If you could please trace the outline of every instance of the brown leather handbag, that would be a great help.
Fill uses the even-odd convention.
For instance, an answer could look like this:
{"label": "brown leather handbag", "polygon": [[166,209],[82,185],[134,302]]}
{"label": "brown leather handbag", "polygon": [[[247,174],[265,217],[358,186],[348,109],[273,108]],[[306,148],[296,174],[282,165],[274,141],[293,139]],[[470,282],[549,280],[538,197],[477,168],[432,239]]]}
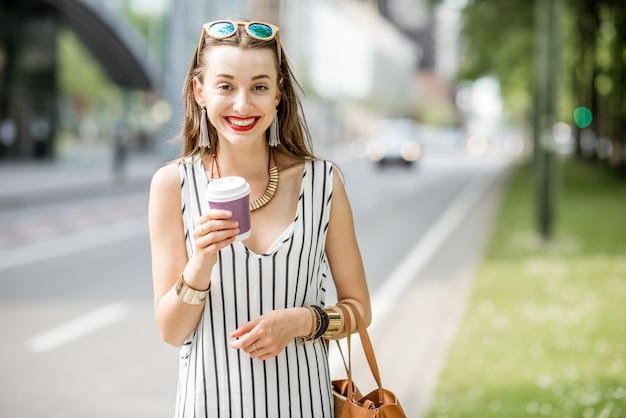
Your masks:
{"label": "brown leather handbag", "polygon": [[347,302],[337,305],[342,312],[347,329],[352,329],[349,311],[353,313],[356,320],[357,328],[368,363],[371,372],[379,388],[364,396],[361,395],[352,379],[351,348],[351,334],[346,335],[348,348],[347,379],[332,380],[335,414],[335,418],[359,418],[363,417],[372,418],[407,418],[395,394],[388,390],[383,388],[378,367],[372,346],[367,330],[359,312],[353,304]]}

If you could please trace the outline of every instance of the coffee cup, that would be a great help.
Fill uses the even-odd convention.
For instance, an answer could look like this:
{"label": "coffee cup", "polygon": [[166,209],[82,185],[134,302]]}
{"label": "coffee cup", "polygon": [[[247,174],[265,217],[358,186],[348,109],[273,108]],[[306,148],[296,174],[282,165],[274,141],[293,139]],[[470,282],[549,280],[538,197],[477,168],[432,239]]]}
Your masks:
{"label": "coffee cup", "polygon": [[205,193],[205,197],[208,202],[211,209],[220,209],[232,211],[231,219],[237,221],[239,224],[240,233],[235,237],[235,241],[240,241],[249,237],[251,233],[250,204],[249,201],[251,188],[244,178],[235,176],[230,176],[217,179],[209,182]]}

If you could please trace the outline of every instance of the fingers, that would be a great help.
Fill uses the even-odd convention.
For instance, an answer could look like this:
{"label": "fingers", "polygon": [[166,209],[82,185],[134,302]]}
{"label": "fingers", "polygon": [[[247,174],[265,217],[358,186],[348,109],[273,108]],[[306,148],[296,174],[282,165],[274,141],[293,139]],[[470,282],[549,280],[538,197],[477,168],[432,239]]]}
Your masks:
{"label": "fingers", "polygon": [[200,235],[206,235],[216,231],[231,230],[238,228],[238,222],[230,220],[232,213],[231,211],[223,210],[211,209],[199,219],[199,224],[195,231]]}
{"label": "fingers", "polygon": [[230,220],[232,213],[229,211],[212,209],[200,218],[200,222],[194,231],[193,235],[197,248],[201,250],[206,249],[216,252],[230,244],[234,241],[235,237],[239,232],[238,222]]}
{"label": "fingers", "polygon": [[238,224],[236,221],[220,220],[211,220],[204,223],[199,224],[194,232],[194,238],[199,239],[208,236],[212,238],[224,238],[237,235],[239,232]]}
{"label": "fingers", "polygon": [[[252,357],[256,358],[263,354],[267,353],[267,347],[265,347],[261,339],[254,339],[257,338],[249,334],[246,338],[242,338],[231,342],[230,345],[232,348],[239,349],[248,354]],[[253,340],[252,342],[248,342],[249,340]]]}
{"label": "fingers", "polygon": [[230,335],[231,338],[239,338],[250,332],[258,322],[258,317],[257,320],[254,320],[246,323],[240,326],[237,330],[233,331]]}
{"label": "fingers", "polygon": [[265,345],[260,339],[255,342],[241,349],[246,353],[252,358],[260,360],[265,360],[276,356],[280,351],[272,348],[271,344]]}
{"label": "fingers", "polygon": [[294,337],[294,336],[280,329],[272,318],[276,316],[271,313],[259,317],[242,325],[229,336],[235,339],[229,343],[232,348],[241,350],[253,358],[261,360],[265,360],[274,357],[280,353]]}
{"label": "fingers", "polygon": [[216,209],[208,209],[210,210],[203,215],[202,215],[199,220],[201,224],[209,220],[216,220],[220,219],[225,220],[230,219],[232,216],[232,212],[228,210]]}
{"label": "fingers", "polygon": [[[248,353],[252,358],[256,358],[260,356],[264,351],[262,346],[260,347],[255,343],[252,344],[252,345],[243,350]],[[261,351],[258,350],[261,349]]]}
{"label": "fingers", "polygon": [[262,336],[259,330],[255,330],[255,326],[259,321],[259,317],[257,319],[244,324],[230,334],[230,337],[236,339],[230,342],[230,346],[233,348],[242,350],[253,358],[259,358],[261,355],[266,354],[266,350],[262,341]]}
{"label": "fingers", "polygon": [[230,337],[234,339],[234,340],[230,342],[230,346],[236,349],[240,349],[248,353],[249,353],[255,350],[254,344],[259,342],[260,336],[258,332],[253,332],[256,322],[258,322],[258,317],[257,320],[248,322],[242,325],[237,329],[230,334]]}

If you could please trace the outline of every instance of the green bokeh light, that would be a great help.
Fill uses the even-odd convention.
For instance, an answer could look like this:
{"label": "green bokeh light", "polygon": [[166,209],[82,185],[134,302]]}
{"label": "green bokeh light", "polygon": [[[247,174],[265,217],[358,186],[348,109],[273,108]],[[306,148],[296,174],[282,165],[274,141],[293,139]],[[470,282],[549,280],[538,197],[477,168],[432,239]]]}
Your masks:
{"label": "green bokeh light", "polygon": [[575,109],[573,114],[576,125],[580,128],[584,128],[588,127],[591,123],[593,119],[592,113],[589,108],[583,107],[579,107]]}

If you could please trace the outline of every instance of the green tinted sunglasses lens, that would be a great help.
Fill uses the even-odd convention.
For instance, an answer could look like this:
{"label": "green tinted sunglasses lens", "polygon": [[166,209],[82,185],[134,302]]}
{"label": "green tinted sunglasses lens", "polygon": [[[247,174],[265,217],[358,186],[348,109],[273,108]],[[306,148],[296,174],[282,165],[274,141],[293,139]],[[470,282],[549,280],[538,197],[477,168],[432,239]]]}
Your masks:
{"label": "green tinted sunglasses lens", "polygon": [[218,22],[211,25],[209,29],[209,33],[213,36],[220,37],[225,37],[234,33],[236,29],[232,23],[226,22]]}
{"label": "green tinted sunglasses lens", "polygon": [[257,23],[253,23],[248,26],[248,31],[254,36],[258,38],[264,39],[269,38],[273,35],[273,30],[270,26],[263,24]]}

